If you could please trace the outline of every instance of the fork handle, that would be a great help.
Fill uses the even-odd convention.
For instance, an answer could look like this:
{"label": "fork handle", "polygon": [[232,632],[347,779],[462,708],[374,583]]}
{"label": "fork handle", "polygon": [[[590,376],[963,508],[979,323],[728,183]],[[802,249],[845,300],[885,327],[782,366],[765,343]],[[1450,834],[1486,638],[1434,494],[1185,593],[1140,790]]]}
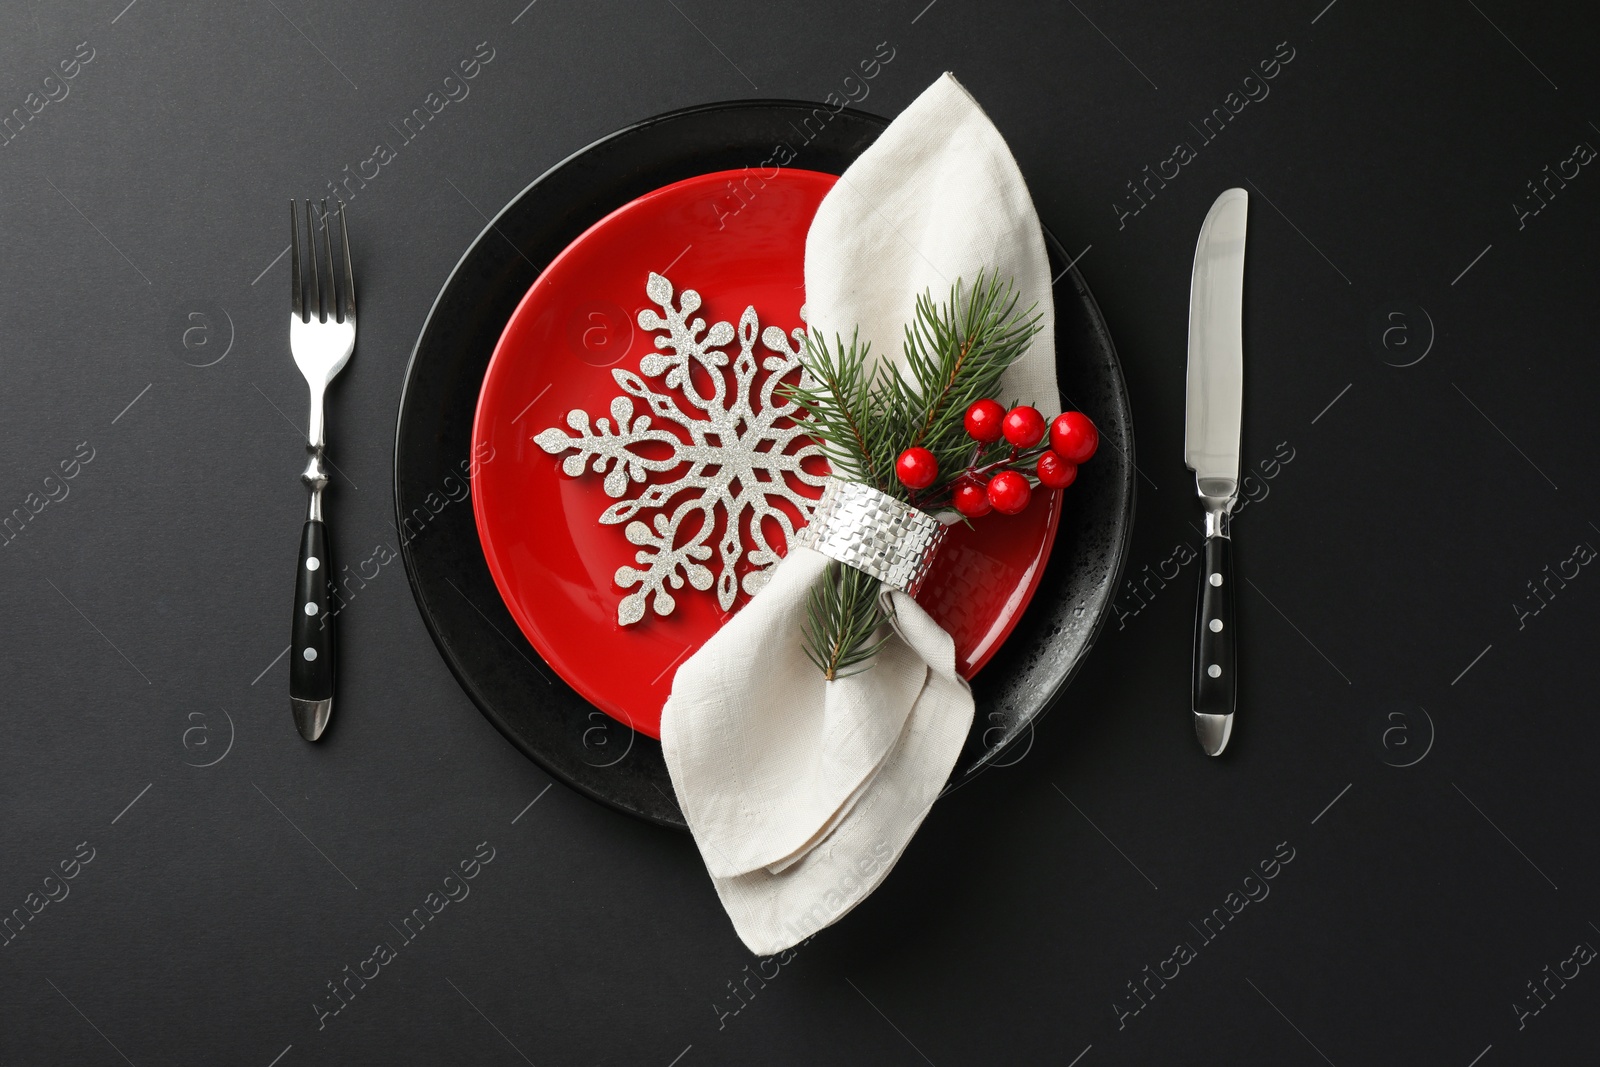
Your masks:
{"label": "fork handle", "polygon": [[296,580],[290,654],[290,696],[297,728],[307,740],[318,740],[330,717],[336,677],[336,640],[335,617],[331,600],[334,585],[325,524],[319,519],[309,519],[303,527]]}

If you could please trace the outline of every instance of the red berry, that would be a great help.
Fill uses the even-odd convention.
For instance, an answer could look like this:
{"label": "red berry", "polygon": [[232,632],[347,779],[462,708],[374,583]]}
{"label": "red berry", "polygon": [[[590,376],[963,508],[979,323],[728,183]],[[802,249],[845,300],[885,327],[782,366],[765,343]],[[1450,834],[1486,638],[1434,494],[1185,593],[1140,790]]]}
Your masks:
{"label": "red berry", "polygon": [[1096,452],[1099,438],[1098,432],[1093,422],[1084,414],[1075,411],[1062,414],[1055,419],[1050,431],[1051,449],[1060,454],[1063,459],[1075,464],[1087,462]]}
{"label": "red berry", "polygon": [[1017,448],[1029,448],[1037,444],[1044,438],[1046,431],[1046,424],[1041,414],[1033,407],[1023,405],[1011,409],[1006,415],[1003,422],[1003,432],[1007,441]]}
{"label": "red berry", "polygon": [[923,447],[913,447],[902,452],[897,460],[896,473],[900,482],[909,488],[917,490],[926,488],[934,482],[938,475],[938,463],[932,452]]}
{"label": "red berry", "polygon": [[969,436],[982,444],[992,444],[999,440],[1002,435],[1002,422],[1006,415],[1005,409],[997,402],[991,399],[983,399],[973,403],[968,409],[965,416],[965,429]]}
{"label": "red berry", "polygon": [[1027,507],[1031,494],[1031,487],[1026,477],[1016,471],[1004,470],[994,475],[987,486],[987,496],[994,508],[1003,514],[1012,515],[1018,514]]}
{"label": "red berry", "polygon": [[956,486],[952,494],[952,504],[959,513],[969,518],[979,518],[989,513],[993,506],[984,487],[974,481],[965,481]]}
{"label": "red berry", "polygon": [[1063,489],[1074,483],[1077,473],[1077,465],[1053,451],[1047,451],[1040,455],[1037,464],[1037,473],[1040,483],[1052,489]]}

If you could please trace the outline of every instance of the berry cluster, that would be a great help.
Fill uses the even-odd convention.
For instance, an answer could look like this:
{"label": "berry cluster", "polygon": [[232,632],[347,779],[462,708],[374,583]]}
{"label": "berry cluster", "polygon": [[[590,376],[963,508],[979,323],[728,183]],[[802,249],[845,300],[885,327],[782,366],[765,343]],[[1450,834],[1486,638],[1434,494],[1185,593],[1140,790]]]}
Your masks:
{"label": "berry cluster", "polygon": [[[1033,480],[1051,489],[1065,489],[1076,479],[1078,465],[1093,457],[1098,445],[1098,432],[1092,421],[1080,412],[1066,412],[1047,427],[1044,417],[1032,406],[1021,405],[1008,410],[991,398],[974,402],[966,412],[964,423],[968,435],[977,443],[974,455],[961,475],[952,482],[950,504],[965,517],[978,518],[993,510],[1010,515],[1022,512],[1030,502]],[[927,489],[939,479],[937,458],[927,448],[913,447],[901,452],[895,470],[900,483],[913,490]],[[990,450],[998,445],[1006,454],[991,459]],[[1048,447],[1042,446],[1048,433]]]}

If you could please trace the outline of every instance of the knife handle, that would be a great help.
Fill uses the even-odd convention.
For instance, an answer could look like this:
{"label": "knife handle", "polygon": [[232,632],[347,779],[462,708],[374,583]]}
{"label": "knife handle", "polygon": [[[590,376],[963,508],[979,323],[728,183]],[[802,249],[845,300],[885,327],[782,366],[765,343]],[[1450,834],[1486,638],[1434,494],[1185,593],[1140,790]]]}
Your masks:
{"label": "knife handle", "polygon": [[336,671],[335,616],[331,609],[333,574],[329,557],[327,532],[323,522],[312,518],[303,527],[295,589],[290,657],[290,695],[293,700],[311,702],[331,700],[334,694]]}
{"label": "knife handle", "polygon": [[1192,706],[1195,714],[1230,715],[1235,712],[1236,696],[1235,642],[1232,588],[1231,541],[1227,536],[1214,534],[1206,539],[1197,614],[1193,667]]}

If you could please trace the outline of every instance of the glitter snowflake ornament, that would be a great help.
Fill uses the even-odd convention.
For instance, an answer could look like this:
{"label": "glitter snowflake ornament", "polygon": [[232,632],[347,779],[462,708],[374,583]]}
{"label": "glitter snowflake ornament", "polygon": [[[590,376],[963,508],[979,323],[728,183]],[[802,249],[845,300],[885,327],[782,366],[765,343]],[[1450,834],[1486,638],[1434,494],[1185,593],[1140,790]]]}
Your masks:
{"label": "glitter snowflake ornament", "polygon": [[[575,408],[565,418],[572,435],[557,426],[542,431],[533,439],[552,456],[568,453],[561,466],[566,475],[604,474],[603,490],[618,501],[600,515],[602,525],[626,524],[626,540],[640,547],[634,558],[641,567],[623,566],[613,576],[618,587],[633,590],[618,603],[618,620],[625,626],[641,621],[648,606],[664,617],[677,606],[671,589],[714,590],[723,611],[731,609],[740,588],[751,595],[764,584],[781,555],[769,544],[765,522],[770,518],[789,543],[797,528],[788,506],[808,521],[816,503],[800,487],[822,487],[827,477],[802,466],[809,459],[815,471],[825,470],[822,448],[796,419],[801,409],[774,396],[781,380],[803,367],[804,330],[761,329],[754,306],[746,307],[736,328],[726,320],[710,325],[694,314],[703,303],[695,289],[683,290],[674,306],[674,288],[664,276],[650,273],[645,293],[662,310],[642,309],[637,319],[642,328],[656,333],[656,352],[641,357],[638,374],[618,368],[611,375],[624,394],[612,400],[608,419]],[[759,364],[767,376],[757,385],[756,342],[772,352]],[[715,577],[709,564],[718,527],[723,531],[714,551],[721,558]],[[647,484],[639,495],[623,499],[632,486]],[[636,413],[634,400],[642,401],[649,411]],[[743,564],[750,567],[741,581],[736,573]],[[737,355],[726,351],[737,340]]]}

